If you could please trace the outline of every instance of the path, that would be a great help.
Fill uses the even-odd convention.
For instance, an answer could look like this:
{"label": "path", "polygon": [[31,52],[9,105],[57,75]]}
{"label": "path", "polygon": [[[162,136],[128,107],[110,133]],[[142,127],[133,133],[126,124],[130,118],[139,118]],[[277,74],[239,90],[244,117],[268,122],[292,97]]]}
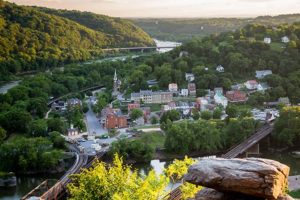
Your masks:
{"label": "path", "polygon": [[92,134],[96,133],[96,135],[103,135],[107,133],[107,130],[102,127],[99,121],[99,120],[96,115],[93,111],[91,106],[92,104],[91,100],[87,100],[88,102],[89,110],[86,114],[86,120],[88,132],[90,134]]}

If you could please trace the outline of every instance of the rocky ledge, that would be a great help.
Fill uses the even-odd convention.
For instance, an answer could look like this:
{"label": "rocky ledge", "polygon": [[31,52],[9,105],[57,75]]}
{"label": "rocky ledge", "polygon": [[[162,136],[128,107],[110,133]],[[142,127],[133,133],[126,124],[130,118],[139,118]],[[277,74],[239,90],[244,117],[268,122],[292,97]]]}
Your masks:
{"label": "rocky ledge", "polygon": [[265,159],[254,158],[240,159],[230,159],[214,158],[212,159],[204,159],[190,167],[188,173],[185,177],[185,181],[198,185],[200,185],[212,189],[204,189],[196,195],[196,200],[203,200],[207,199],[214,200],[224,200],[228,199],[232,200],[237,199],[268,199],[272,200],[277,199],[291,199],[284,195],[288,184],[289,167],[276,161]]}

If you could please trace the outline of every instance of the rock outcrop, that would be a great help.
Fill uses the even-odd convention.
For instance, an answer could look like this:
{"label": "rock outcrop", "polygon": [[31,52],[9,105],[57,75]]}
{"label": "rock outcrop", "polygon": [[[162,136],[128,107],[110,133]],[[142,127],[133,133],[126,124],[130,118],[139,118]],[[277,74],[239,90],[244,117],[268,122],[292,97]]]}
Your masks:
{"label": "rock outcrop", "polygon": [[[209,199],[229,199],[225,197],[228,196],[243,194],[243,198],[235,198],[238,199],[246,199],[246,196],[250,196],[254,199],[254,197],[266,199],[278,199],[285,191],[288,183],[289,167],[273,160],[255,158],[239,159],[227,159],[215,158],[213,159],[204,159],[190,167],[188,173],[185,177],[185,181],[198,185],[214,189],[217,191],[210,190],[211,198]],[[201,191],[198,196],[200,197]]]}

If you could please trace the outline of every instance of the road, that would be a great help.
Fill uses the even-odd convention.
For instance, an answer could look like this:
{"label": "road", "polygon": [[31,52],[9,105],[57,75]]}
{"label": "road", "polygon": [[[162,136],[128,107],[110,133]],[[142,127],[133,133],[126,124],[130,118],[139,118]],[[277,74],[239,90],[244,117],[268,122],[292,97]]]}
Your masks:
{"label": "road", "polygon": [[91,107],[91,103],[92,104],[90,100],[88,100],[89,111],[86,114],[86,119],[88,132],[89,134],[93,134],[96,133],[96,135],[102,135],[107,133],[108,131],[101,126],[99,120],[96,115],[93,111]]}

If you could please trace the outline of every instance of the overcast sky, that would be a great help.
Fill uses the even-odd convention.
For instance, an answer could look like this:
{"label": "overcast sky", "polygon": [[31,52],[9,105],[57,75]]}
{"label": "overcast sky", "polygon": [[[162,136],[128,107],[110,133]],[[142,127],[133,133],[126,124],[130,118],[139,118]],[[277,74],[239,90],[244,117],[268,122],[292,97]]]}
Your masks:
{"label": "overcast sky", "polygon": [[9,1],[24,5],[34,5],[54,8],[75,10],[88,11],[111,16],[122,17],[247,17],[251,16],[252,17],[262,15],[274,15],[283,14],[300,13],[300,0],[7,0]]}

